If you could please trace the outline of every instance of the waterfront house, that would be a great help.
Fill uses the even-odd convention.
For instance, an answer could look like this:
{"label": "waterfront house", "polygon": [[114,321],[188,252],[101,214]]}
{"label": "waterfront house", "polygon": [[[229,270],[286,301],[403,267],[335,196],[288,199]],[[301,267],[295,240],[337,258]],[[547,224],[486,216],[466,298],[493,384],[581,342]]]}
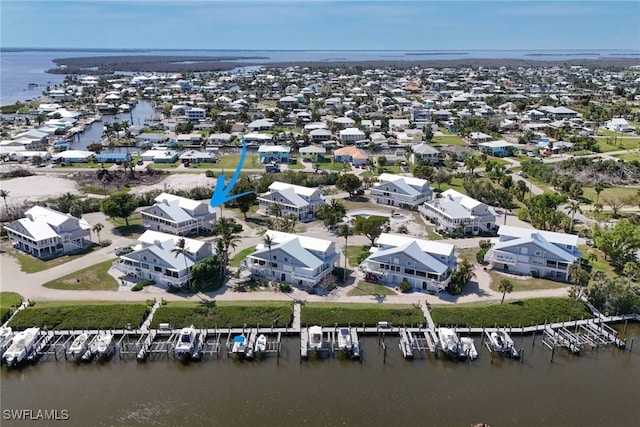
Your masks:
{"label": "waterfront house", "polygon": [[244,264],[254,277],[267,279],[282,283],[286,283],[306,289],[310,288],[321,283],[325,278],[331,274],[340,254],[333,241],[275,231],[268,230],[264,233],[271,241],[270,245],[263,243],[258,244],[255,251],[245,259]]}
{"label": "waterfront house", "polygon": [[163,133],[143,132],[135,137],[136,141],[140,143],[161,144],[165,143],[169,141],[169,137],[167,134]]}
{"label": "waterfront house", "polygon": [[141,154],[141,159],[144,161],[152,161],[155,163],[175,163],[178,158],[178,152],[173,150],[162,150],[152,149],[148,150]]}
{"label": "waterfront house", "polygon": [[189,150],[185,151],[181,156],[180,154],[179,160],[183,163],[187,162],[192,163],[214,163],[218,160],[217,155],[217,149],[207,149],[207,151]]}
{"label": "waterfront house", "polygon": [[380,204],[407,209],[416,210],[419,206],[432,198],[433,192],[427,180],[416,178],[397,175],[387,173],[383,173],[378,178],[378,182],[371,187],[370,191],[372,200]]}
{"label": "waterfront house", "polygon": [[370,249],[371,254],[359,266],[360,271],[375,281],[389,286],[396,287],[403,281],[408,282],[414,290],[419,291],[438,292],[444,290],[451,280],[451,273],[455,270],[457,258],[453,245],[387,233],[382,233],[378,238],[375,246]]}
{"label": "waterfront house", "polygon": [[272,129],[274,125],[274,121],[271,119],[258,119],[248,124],[247,128],[252,132],[255,132],[265,130],[270,130]]}
{"label": "waterfront house", "polygon": [[368,164],[368,157],[365,151],[361,149],[356,147],[351,146],[334,150],[334,161],[337,163],[345,162],[350,163],[354,166],[360,166]]}
{"label": "waterfront house", "polygon": [[261,145],[258,150],[260,162],[264,164],[273,162],[280,163],[288,163],[291,148],[282,146]]}
{"label": "waterfront house", "polygon": [[210,242],[184,238],[186,254],[179,254],[173,251],[181,237],[150,230],[146,230],[138,239],[138,244],[133,247],[133,251],[122,255],[112,264],[114,268],[131,277],[141,280],[153,280],[156,285],[180,287],[187,285],[191,278],[191,268],[198,262],[214,254]]}
{"label": "waterfront house", "polygon": [[52,163],[87,163],[90,159],[95,158],[95,153],[90,151],[76,150],[68,150],[52,155]]}
{"label": "waterfront house", "polygon": [[209,205],[208,201],[197,201],[166,193],[162,193],[154,199],[156,203],[149,207],[144,208],[141,212],[142,218],[142,225],[148,229],[178,235],[192,235],[211,230],[213,224],[216,220],[216,215],[214,209]]}
{"label": "waterfront house", "polygon": [[315,213],[325,201],[318,188],[311,188],[275,181],[269,187],[269,191],[258,197],[259,207],[258,213],[265,215],[271,215],[277,209],[280,217],[285,217],[289,215],[294,215],[300,221],[306,222],[315,220]]}
{"label": "waterfront house", "polygon": [[118,163],[131,162],[132,158],[130,153],[121,153],[117,152],[109,153],[103,153],[96,154],[95,158],[97,163]]}
{"label": "waterfront house", "polygon": [[498,237],[491,240],[492,245],[484,259],[491,264],[492,269],[517,274],[548,278],[554,280],[569,281],[569,267],[580,260],[582,255],[578,250],[578,236],[569,234],[503,225],[498,229]]}
{"label": "waterfront house", "polygon": [[25,217],[6,225],[5,228],[14,248],[25,252],[42,259],[52,258],[83,249],[90,245],[90,226],[87,221],[46,207],[34,206],[25,212]]}
{"label": "waterfront house", "polygon": [[421,214],[436,224],[438,229],[448,232],[452,232],[456,231],[465,234],[494,233],[498,227],[495,225],[497,215],[495,211],[489,206],[455,190],[450,189],[441,193],[440,197],[429,201],[425,203],[418,208]]}
{"label": "waterfront house", "polygon": [[511,156],[514,148],[514,144],[502,140],[492,141],[480,143],[478,145],[479,149],[484,153],[492,156],[499,157],[504,157]]}

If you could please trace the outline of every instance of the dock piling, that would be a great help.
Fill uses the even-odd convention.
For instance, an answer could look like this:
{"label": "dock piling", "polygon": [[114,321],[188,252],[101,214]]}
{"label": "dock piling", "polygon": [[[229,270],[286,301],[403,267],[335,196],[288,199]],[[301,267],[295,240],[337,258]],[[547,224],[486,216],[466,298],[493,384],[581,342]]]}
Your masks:
{"label": "dock piling", "polygon": [[631,352],[633,348],[634,340],[634,338],[632,338],[631,341],[629,348],[629,352]]}

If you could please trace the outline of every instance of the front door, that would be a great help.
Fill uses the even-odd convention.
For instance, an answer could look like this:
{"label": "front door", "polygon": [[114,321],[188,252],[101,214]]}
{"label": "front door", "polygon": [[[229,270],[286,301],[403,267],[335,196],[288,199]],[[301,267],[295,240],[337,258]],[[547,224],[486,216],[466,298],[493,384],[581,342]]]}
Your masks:
{"label": "front door", "polygon": [[285,281],[286,279],[286,275],[287,274],[283,273],[281,275],[281,281]]}

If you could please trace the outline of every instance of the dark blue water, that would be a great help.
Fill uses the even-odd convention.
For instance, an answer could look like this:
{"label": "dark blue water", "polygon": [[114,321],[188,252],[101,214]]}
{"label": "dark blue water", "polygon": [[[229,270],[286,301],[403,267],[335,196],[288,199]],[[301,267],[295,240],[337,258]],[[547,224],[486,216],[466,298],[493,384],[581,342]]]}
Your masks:
{"label": "dark blue water", "polygon": [[[45,74],[45,70],[56,67],[52,60],[57,58],[120,55],[179,55],[229,57],[264,57],[260,60],[250,59],[237,61],[239,65],[249,62],[271,63],[276,62],[301,61],[371,61],[380,60],[409,61],[433,59],[437,60],[475,58],[500,58],[562,60],[586,58],[594,59],[611,58],[640,58],[640,53],[636,50],[503,50],[470,50],[378,51],[374,50],[360,51],[352,51],[332,50],[328,51],[312,50],[152,50],[137,51],[133,50],[120,51],[112,50],[95,51],[51,50],[42,51],[30,50],[26,51],[0,51],[0,105],[5,105],[39,96],[47,85],[54,85],[63,81],[64,75]],[[35,89],[27,89],[30,82],[41,86]]]}

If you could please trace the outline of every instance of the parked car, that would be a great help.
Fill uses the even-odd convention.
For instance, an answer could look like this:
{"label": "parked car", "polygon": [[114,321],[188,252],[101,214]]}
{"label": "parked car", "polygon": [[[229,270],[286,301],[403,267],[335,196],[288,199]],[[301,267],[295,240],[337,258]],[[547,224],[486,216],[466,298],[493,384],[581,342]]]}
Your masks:
{"label": "parked car", "polygon": [[528,176],[525,172],[521,171],[520,170],[517,174],[522,177],[524,178],[528,178]]}
{"label": "parked car", "polygon": [[133,251],[133,248],[130,246],[125,246],[121,247],[117,247],[115,250],[115,254],[118,256],[120,256],[129,253]]}

